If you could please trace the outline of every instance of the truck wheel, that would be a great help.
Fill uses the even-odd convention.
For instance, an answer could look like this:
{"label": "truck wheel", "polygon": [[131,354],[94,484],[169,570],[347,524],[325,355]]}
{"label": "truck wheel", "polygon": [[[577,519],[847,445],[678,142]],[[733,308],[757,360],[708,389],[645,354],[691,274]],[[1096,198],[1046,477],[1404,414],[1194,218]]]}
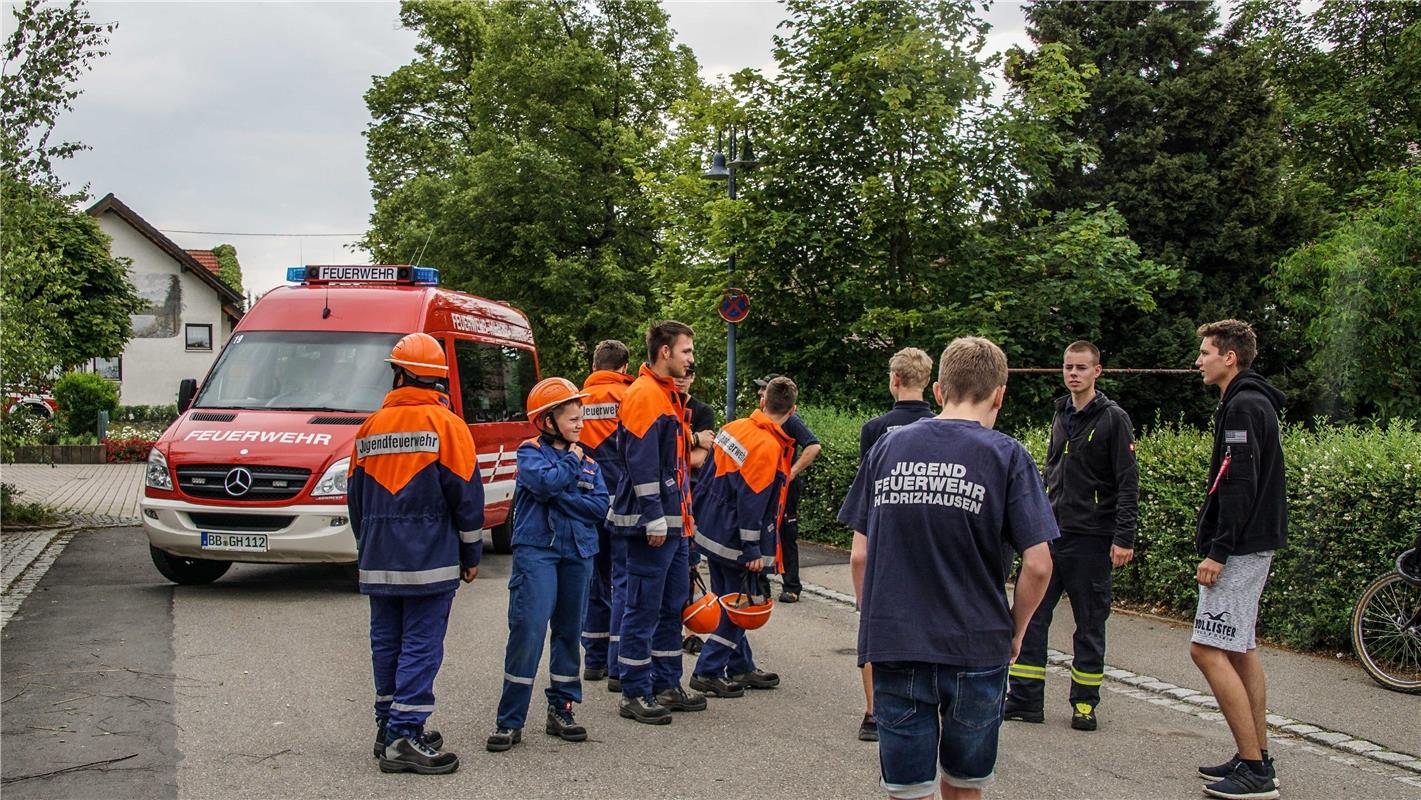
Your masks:
{"label": "truck wheel", "polygon": [[511,521],[507,521],[502,524],[491,529],[491,533],[492,547],[494,552],[502,554],[511,553],[512,526]]}
{"label": "truck wheel", "polygon": [[163,576],[173,582],[184,585],[196,585],[212,583],[226,573],[231,567],[230,561],[185,558],[167,553],[150,545],[150,555],[155,566]]}

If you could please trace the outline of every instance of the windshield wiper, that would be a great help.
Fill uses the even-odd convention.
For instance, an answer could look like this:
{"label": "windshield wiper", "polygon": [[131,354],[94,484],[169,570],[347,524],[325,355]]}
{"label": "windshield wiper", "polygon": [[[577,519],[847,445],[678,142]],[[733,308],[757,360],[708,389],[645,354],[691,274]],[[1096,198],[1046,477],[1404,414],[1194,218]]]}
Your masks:
{"label": "windshield wiper", "polygon": [[355,413],[370,413],[353,409],[332,407],[326,406],[310,406],[304,407],[290,406],[269,407],[264,410],[281,410],[311,412],[328,412]]}

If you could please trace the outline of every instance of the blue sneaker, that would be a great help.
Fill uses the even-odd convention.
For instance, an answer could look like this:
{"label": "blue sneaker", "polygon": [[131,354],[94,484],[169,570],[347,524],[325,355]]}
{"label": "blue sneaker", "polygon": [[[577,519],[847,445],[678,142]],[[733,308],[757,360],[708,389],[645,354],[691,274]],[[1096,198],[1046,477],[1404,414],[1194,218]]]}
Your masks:
{"label": "blue sneaker", "polygon": [[1253,772],[1247,765],[1240,761],[1234,768],[1230,775],[1222,780],[1204,787],[1204,792],[1210,796],[1230,800],[1271,800],[1280,797],[1274,779],[1267,774],[1267,770],[1262,774]]}

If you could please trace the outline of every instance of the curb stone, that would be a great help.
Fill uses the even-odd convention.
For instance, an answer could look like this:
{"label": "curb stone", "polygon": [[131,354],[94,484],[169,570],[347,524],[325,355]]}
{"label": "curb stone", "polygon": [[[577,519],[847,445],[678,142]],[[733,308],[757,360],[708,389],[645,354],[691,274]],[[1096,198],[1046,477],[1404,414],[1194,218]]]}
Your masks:
{"label": "curb stone", "polygon": [[[1270,728],[1299,737],[1315,744],[1353,756],[1359,756],[1421,775],[1421,758],[1414,754],[1388,750],[1381,745],[1345,732],[1336,731],[1270,713],[1266,718]],[[1122,690],[1130,694],[1155,696],[1140,698],[1157,705],[1167,706],[1209,721],[1222,721],[1216,697],[1178,686],[1107,664],[1102,671],[1109,682],[1122,685]],[[804,583],[802,594],[846,606],[856,611],[856,599],[851,595],[810,583]],[[1048,663],[1059,668],[1071,662],[1071,654],[1048,649]]]}

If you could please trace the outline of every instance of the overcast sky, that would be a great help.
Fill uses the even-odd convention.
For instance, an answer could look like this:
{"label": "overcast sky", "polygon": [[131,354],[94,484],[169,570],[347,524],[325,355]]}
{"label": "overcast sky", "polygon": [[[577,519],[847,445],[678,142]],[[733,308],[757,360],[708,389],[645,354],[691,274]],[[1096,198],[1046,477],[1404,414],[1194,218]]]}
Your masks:
{"label": "overcast sky", "polygon": [[[412,59],[415,36],[399,26],[397,3],[138,3],[94,2],[90,9],[95,21],[118,21],[107,56],[81,82],[84,93],[60,124],[57,136],[93,147],[58,165],[58,174],[75,188],[86,186],[95,200],[110,192],[185,248],[207,248],[229,241],[237,247],[247,289],[261,292],[283,282],[286,266],[303,263],[364,262],[368,256],[344,248],[365,230],[372,209],[363,136],[369,117],[362,98],[374,75],[385,75]],[[783,14],[778,2],[678,1],[665,3],[680,41],[690,45],[708,79],[746,67],[773,68],[771,37]],[[989,52],[1026,40],[1018,4],[998,3],[990,10]],[[296,234],[300,236],[238,236],[234,233]],[[11,30],[10,3],[6,3],[5,31]]]}

